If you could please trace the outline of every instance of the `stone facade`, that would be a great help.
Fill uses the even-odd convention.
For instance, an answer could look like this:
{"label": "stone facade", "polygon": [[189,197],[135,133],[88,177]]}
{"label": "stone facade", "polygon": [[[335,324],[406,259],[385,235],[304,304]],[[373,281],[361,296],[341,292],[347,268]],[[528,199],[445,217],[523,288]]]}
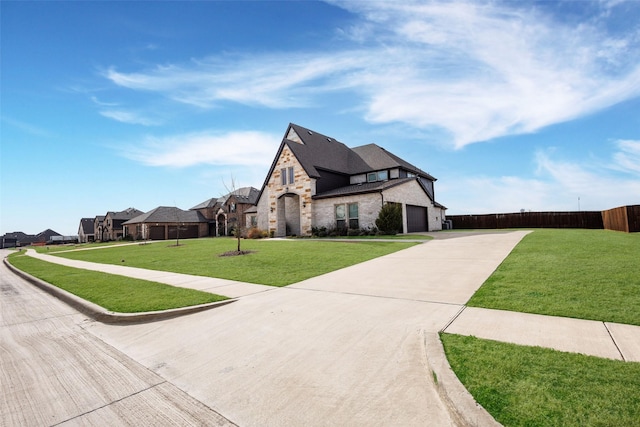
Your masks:
{"label": "stone facade", "polygon": [[[267,197],[262,197],[258,206],[259,227],[267,230],[275,236],[284,236],[289,234],[304,235],[311,234],[312,220],[312,196],[316,181],[308,176],[293,153],[285,146],[275,164],[273,171],[266,184],[265,190]],[[293,170],[293,180],[289,175]],[[267,221],[261,220],[265,217]]]}

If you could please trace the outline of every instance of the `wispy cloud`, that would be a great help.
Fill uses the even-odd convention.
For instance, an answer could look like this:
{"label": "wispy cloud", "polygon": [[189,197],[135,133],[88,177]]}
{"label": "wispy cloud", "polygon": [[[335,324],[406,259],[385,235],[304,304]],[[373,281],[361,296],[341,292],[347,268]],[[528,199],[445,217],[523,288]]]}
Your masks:
{"label": "wispy cloud", "polygon": [[34,136],[47,138],[52,136],[50,132],[36,125],[19,120],[4,115],[0,117],[0,121],[18,129]]}
{"label": "wispy cloud", "polygon": [[151,119],[140,114],[133,112],[121,110],[104,110],[100,111],[100,115],[123,123],[134,124],[146,126],[156,126],[161,123],[157,120]]}
{"label": "wispy cloud", "polygon": [[[638,179],[640,180],[640,140],[617,140],[616,145],[618,150],[614,153],[613,157],[614,163],[612,167],[615,169],[625,172],[636,174]],[[640,193],[636,196],[640,198]]]}
{"label": "wispy cloud", "polygon": [[[535,211],[546,210],[573,211],[579,208],[583,210],[602,210],[629,204],[636,204],[640,202],[640,181],[637,168],[631,175],[616,173],[606,166],[561,160],[555,157],[553,150],[537,152],[534,159],[535,167],[535,176],[531,178],[524,178],[512,176],[492,177],[461,177],[443,182],[439,188],[440,194],[445,194],[448,200],[442,200],[452,214],[511,212],[517,212],[522,209]],[[637,157],[638,141],[631,141],[631,150],[622,149],[617,154],[630,153]],[[627,165],[626,160],[634,160],[625,157],[621,165]]]}
{"label": "wispy cloud", "polygon": [[[259,55],[221,55],[129,73],[111,67],[103,75],[116,85],[134,90],[155,92],[175,101],[204,108],[212,108],[226,102],[271,108],[300,108],[320,103],[320,97],[330,93],[356,95],[341,98],[343,109],[362,111],[365,119],[373,123],[401,122],[420,129],[438,129],[450,135],[450,143],[457,147],[506,135],[533,132],[546,126],[584,116],[640,94],[640,37],[638,32],[610,35],[602,23],[606,14],[579,24],[563,22],[550,14],[549,9],[537,9],[527,3],[459,1],[427,2],[362,2],[341,1],[333,3],[352,12],[356,18],[351,27],[336,30],[336,34],[349,39],[330,52],[269,52]],[[610,11],[611,3],[588,5]]]}
{"label": "wispy cloud", "polygon": [[180,167],[185,167],[203,164],[223,166],[243,166],[247,167],[262,166],[268,166],[275,154],[273,147],[277,147],[281,137],[271,134],[253,131],[242,131],[223,133],[212,131],[169,136],[160,138],[150,136],[144,139],[141,145],[137,144],[121,149],[121,155],[130,159],[149,166]]}

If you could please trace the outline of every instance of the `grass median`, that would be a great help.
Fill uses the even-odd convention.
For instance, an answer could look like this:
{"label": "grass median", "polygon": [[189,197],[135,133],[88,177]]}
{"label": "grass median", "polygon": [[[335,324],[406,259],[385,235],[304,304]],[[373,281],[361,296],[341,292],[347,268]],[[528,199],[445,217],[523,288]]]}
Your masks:
{"label": "grass median", "polygon": [[626,233],[604,230],[586,230],[570,229],[558,230],[545,229],[534,231],[525,237],[469,301],[467,305],[472,306],[540,314],[640,325],[640,237],[640,233]]}
{"label": "grass median", "polygon": [[109,247],[97,250],[87,250],[58,253],[57,256],[78,260],[109,264],[124,265],[142,268],[211,277],[275,286],[284,286],[401,250],[412,246],[417,243],[392,241],[388,242],[361,242],[312,241],[303,239],[287,240],[242,240],[241,249],[252,253],[239,256],[219,256],[236,248],[236,240],[232,238],[207,238],[181,241],[181,246],[175,246],[173,241],[165,241],[148,244]]}
{"label": "grass median", "polygon": [[538,347],[529,347],[449,334],[441,335],[449,363],[461,381],[478,402],[499,422],[505,426],[581,426],[637,426],[640,419],[640,363],[631,363],[551,350]]}
{"label": "grass median", "polygon": [[17,253],[9,256],[9,262],[17,268],[62,289],[111,311],[123,313],[135,313],[162,310],[185,307],[229,299],[227,297],[190,289],[175,287],[159,283],[93,271],[73,268],[47,262]]}

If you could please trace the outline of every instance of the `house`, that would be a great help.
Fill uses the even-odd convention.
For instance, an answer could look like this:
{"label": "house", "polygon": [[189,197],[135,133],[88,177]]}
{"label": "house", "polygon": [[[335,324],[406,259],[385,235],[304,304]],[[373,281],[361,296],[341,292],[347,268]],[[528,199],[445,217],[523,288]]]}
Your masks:
{"label": "house", "polygon": [[97,234],[98,240],[104,241],[117,240],[123,238],[124,234],[122,224],[127,221],[145,213],[134,208],[129,208],[123,211],[115,212],[110,211],[105,215],[102,226],[98,235]]}
{"label": "house", "polygon": [[130,236],[137,240],[163,240],[181,238],[185,239],[192,238],[206,237],[208,233],[208,221],[200,212],[194,211],[185,211],[175,207],[160,206],[146,213],[137,216],[127,221],[122,223],[124,236]]}
{"label": "house", "polygon": [[96,241],[95,240],[94,222],[95,218],[82,218],[79,225],[78,232],[78,239],[79,243],[84,243]]}
{"label": "house", "polygon": [[[209,199],[191,208],[190,210],[199,212],[205,217],[209,225],[208,236],[224,236],[231,235],[233,230],[237,228],[243,229],[257,224],[256,218],[257,212],[255,208],[260,191],[253,187],[243,187],[232,191],[222,197]],[[250,210],[254,212],[253,216],[247,214]]]}
{"label": "house", "polygon": [[434,184],[436,178],[375,144],[351,148],[333,138],[290,123],[260,191],[256,209],[259,228],[267,230],[275,236],[310,235],[314,227],[361,229],[373,227],[381,207],[386,203],[398,203],[402,205],[403,219],[403,233],[441,230],[446,208],[435,201]]}
{"label": "house", "polygon": [[5,234],[2,238],[2,248],[16,247],[20,247],[32,245],[44,245],[55,240],[61,236],[60,234],[50,229],[48,229],[35,235],[31,235],[21,232],[14,232]]}
{"label": "house", "polygon": [[104,221],[105,217],[104,215],[99,215],[94,218],[94,239],[97,240],[101,240],[101,236],[103,236]]}

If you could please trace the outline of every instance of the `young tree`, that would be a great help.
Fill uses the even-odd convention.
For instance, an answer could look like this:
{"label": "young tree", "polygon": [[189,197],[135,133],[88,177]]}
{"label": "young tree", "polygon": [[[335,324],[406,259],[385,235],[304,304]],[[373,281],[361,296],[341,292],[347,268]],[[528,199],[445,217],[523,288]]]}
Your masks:
{"label": "young tree", "polygon": [[402,205],[398,203],[386,203],[380,210],[378,217],[375,221],[375,224],[382,234],[394,235],[401,231],[403,227],[402,220]]}
{"label": "young tree", "polygon": [[[232,231],[232,236],[236,237],[237,243],[237,250],[238,254],[242,254],[241,249],[241,239],[243,231],[241,225],[240,215],[243,213],[237,213],[237,208],[236,199],[229,202],[235,204],[235,209],[232,209],[236,215],[236,224]],[[236,186],[234,177],[232,175],[231,179],[231,183],[228,187],[226,183],[223,183],[228,194],[228,200],[237,195],[238,190]]]}

